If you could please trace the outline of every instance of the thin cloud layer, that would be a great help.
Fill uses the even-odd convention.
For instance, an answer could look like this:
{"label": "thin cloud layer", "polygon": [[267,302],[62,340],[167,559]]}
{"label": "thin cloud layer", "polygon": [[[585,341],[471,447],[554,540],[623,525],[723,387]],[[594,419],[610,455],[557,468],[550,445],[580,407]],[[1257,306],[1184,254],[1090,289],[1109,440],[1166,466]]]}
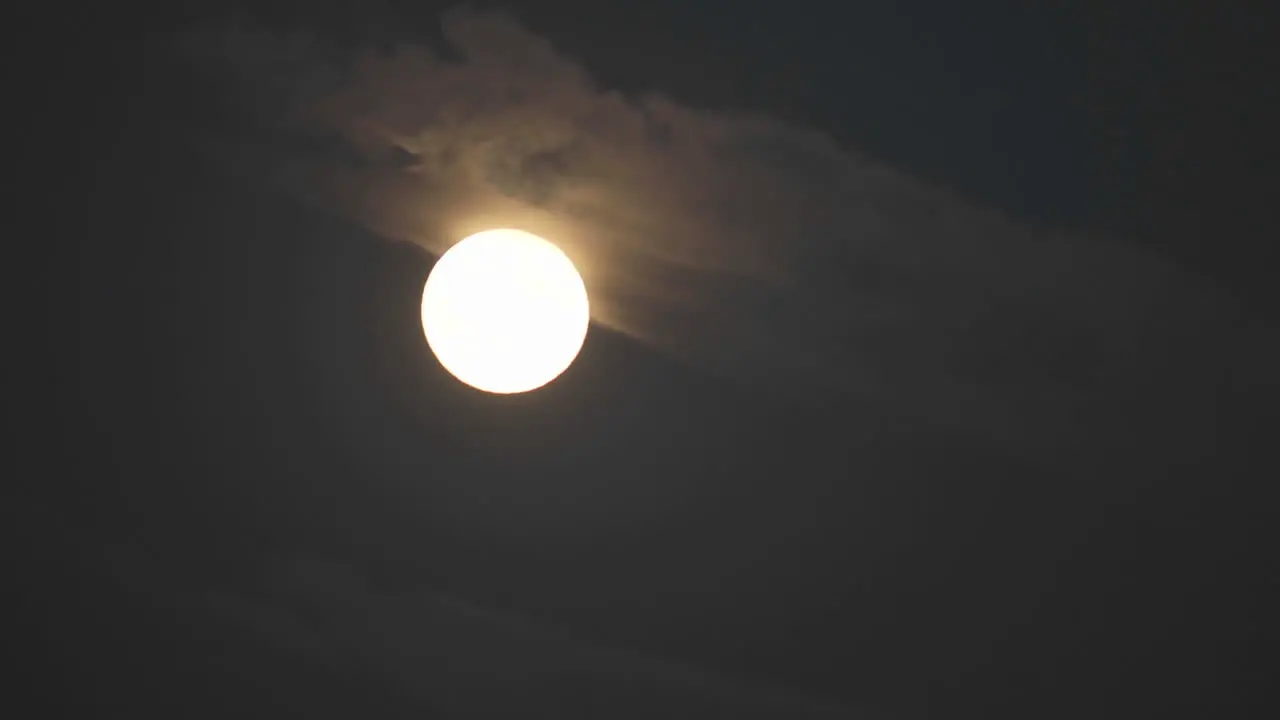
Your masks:
{"label": "thin cloud layer", "polygon": [[593,320],[668,353],[728,375],[844,391],[992,437],[1052,445],[1064,431],[1126,432],[1113,407],[1129,398],[1135,408],[1177,386],[1183,408],[1198,408],[1178,430],[1186,439],[1205,436],[1204,420],[1227,370],[1200,348],[1253,343],[1264,357],[1262,335],[1237,332],[1233,308],[1213,289],[1161,258],[1120,245],[1026,227],[852,152],[825,136],[759,115],[727,114],[688,108],[658,96],[632,98],[597,86],[585,69],[503,14],[455,11],[443,16],[444,36],[461,61],[419,44],[341,56],[319,39],[242,27],[185,38],[186,51],[226,70],[267,135],[218,144],[214,155],[247,173],[269,176],[308,202],[335,210],[384,236],[409,241],[437,254],[470,232],[494,226],[519,226],[557,241],[581,268],[593,301]]}
{"label": "thin cloud layer", "polygon": [[878,714],[802,694],[762,687],[679,663],[599,646],[516,615],[496,612],[450,596],[424,591],[389,593],[379,591],[346,565],[309,557],[272,559],[267,583],[253,590],[222,584],[195,586],[172,581],[173,573],[137,547],[109,547],[105,560],[113,581],[143,606],[162,607],[180,622],[199,627],[216,626],[254,638],[259,651],[270,649],[302,666],[319,668],[332,677],[371,677],[403,691],[407,700],[428,707],[443,717],[501,716],[517,706],[531,715],[696,718],[731,716],[746,718],[874,718]]}

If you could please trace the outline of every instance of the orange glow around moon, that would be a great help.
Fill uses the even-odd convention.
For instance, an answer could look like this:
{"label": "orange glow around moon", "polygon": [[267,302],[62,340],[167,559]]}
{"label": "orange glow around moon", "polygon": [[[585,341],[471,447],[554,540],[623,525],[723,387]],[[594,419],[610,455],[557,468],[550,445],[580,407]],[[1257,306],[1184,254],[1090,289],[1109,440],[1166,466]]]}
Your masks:
{"label": "orange glow around moon", "polygon": [[479,390],[500,394],[522,393],[539,388],[562,374],[576,358],[585,340],[590,317],[588,298],[583,280],[570,259],[553,244],[533,234],[513,229],[493,229],[466,237],[442,255],[430,273],[423,291],[421,318],[428,345],[443,367],[459,380]]}

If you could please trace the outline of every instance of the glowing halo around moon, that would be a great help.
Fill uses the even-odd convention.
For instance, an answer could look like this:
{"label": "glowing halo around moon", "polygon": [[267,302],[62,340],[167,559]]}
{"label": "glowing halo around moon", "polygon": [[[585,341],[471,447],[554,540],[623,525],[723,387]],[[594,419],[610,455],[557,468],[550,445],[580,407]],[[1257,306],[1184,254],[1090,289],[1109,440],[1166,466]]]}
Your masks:
{"label": "glowing halo around moon", "polygon": [[493,229],[470,235],[447,250],[433,267],[424,286],[421,313],[423,329],[430,349],[444,368],[464,384],[489,393],[510,394],[532,391],[554,380],[573,363],[585,340],[590,318],[588,298],[583,280],[570,259],[555,245],[531,233],[513,229]]}

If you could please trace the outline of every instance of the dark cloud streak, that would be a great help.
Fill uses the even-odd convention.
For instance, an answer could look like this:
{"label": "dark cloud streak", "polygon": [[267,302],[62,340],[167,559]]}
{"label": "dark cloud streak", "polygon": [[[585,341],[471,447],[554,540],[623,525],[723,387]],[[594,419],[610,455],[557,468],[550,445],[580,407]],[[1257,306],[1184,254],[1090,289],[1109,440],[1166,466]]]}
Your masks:
{"label": "dark cloud streak", "polygon": [[415,707],[450,717],[510,713],[513,707],[529,713],[555,713],[574,717],[605,713],[612,717],[705,717],[733,713],[733,717],[867,718],[876,716],[837,703],[748,684],[688,665],[603,647],[511,611],[496,611],[433,590],[391,593],[375,589],[350,566],[308,556],[270,559],[259,572],[269,580],[253,590],[231,584],[175,582],[173,571],[137,546],[109,546],[103,559],[114,591],[186,624],[222,627],[232,637],[252,638],[258,648],[313,672],[380,689],[403,710]]}

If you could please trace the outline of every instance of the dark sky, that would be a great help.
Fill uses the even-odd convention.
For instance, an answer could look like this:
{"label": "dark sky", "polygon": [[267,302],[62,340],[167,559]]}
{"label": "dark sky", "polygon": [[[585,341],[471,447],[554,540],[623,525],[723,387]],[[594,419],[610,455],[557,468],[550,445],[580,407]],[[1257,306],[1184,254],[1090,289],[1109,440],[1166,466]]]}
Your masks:
{"label": "dark sky", "polygon": [[[41,638],[29,663],[47,716],[230,717],[1250,717],[1268,697],[1266,601],[1280,580],[1266,542],[1265,478],[1276,476],[1263,420],[1274,417],[1280,349],[1268,298],[1276,232],[1275,93],[1259,15],[1152,3],[830,3],[539,3],[470,7],[381,1],[336,8],[177,9],[142,22],[100,14],[53,38],[40,102],[61,137],[49,226],[78,292],[50,291],[77,316],[72,370],[50,401],[57,440],[14,513],[23,545],[32,551],[29,615]],[[468,228],[520,223],[562,244],[585,272],[594,320],[580,359],[553,384],[525,396],[485,396],[455,382],[430,356],[418,319],[421,286],[437,256]]]}

